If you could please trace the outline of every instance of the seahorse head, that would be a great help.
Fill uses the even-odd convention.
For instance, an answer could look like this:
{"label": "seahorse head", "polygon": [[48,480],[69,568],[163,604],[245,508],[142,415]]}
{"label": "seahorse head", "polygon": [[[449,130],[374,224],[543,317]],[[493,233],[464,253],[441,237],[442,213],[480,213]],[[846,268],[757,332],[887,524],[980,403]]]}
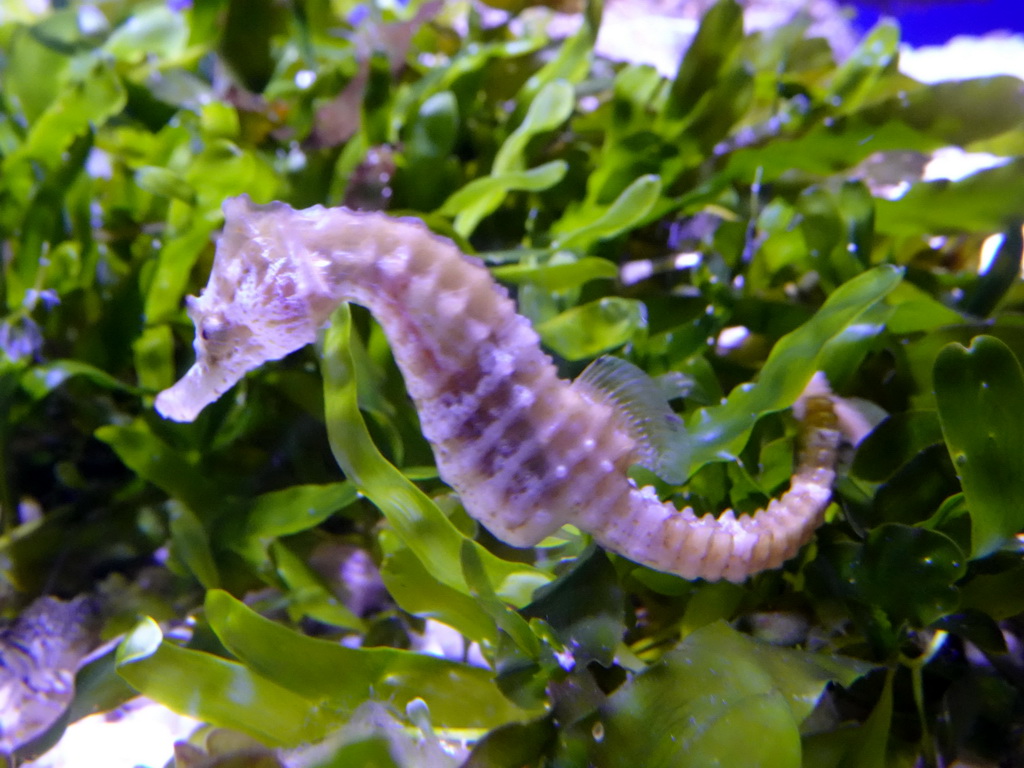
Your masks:
{"label": "seahorse head", "polygon": [[197,330],[194,343],[196,362],[181,380],[157,397],[156,408],[163,416],[179,421],[190,421],[251,370],[269,360],[279,359],[315,340],[317,329],[326,321],[330,306],[307,251],[296,246],[292,229],[297,213],[285,204],[256,205],[245,195],[224,201],[225,227],[218,244],[210,279],[199,297],[187,297],[187,311]]}

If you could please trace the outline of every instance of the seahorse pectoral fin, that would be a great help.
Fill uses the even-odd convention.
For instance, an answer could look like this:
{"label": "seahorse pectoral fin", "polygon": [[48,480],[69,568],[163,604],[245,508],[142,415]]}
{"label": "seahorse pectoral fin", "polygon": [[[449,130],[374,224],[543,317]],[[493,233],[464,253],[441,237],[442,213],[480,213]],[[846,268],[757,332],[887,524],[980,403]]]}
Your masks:
{"label": "seahorse pectoral fin", "polygon": [[640,465],[654,472],[665,481],[677,485],[685,482],[692,452],[692,443],[682,420],[670,407],[660,386],[645,372],[636,366],[619,358],[606,356],[597,359],[587,367],[573,383],[574,387],[592,399],[606,401],[615,408],[640,447]]}

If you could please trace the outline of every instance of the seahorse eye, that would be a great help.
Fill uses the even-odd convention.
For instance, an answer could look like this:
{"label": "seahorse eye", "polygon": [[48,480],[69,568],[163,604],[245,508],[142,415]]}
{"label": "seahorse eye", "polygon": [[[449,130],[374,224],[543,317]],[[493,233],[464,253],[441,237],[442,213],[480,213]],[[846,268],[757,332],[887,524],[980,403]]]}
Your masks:
{"label": "seahorse eye", "polygon": [[221,345],[227,343],[230,339],[230,326],[220,314],[211,314],[204,317],[200,324],[199,333],[202,339],[210,345]]}

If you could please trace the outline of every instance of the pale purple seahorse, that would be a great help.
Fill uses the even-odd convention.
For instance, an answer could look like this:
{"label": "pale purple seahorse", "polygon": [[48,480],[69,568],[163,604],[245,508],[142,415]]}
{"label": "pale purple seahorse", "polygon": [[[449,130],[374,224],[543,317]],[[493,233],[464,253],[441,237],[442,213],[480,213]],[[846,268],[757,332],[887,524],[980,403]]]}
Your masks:
{"label": "pale purple seahorse", "polygon": [[834,399],[823,376],[816,375],[797,404],[802,446],[789,491],[753,515],[699,516],[659,500],[652,488],[638,488],[626,474],[632,464],[655,466],[657,460],[647,432],[660,425],[641,424],[614,390],[619,371],[600,364],[572,383],[559,378],[535,331],[479,260],[466,256],[450,240],[434,235],[419,221],[317,206],[299,211],[279,202],[260,207],[244,196],[224,202],[225,224],[208,285],[199,298],[188,298],[188,312],[196,325],[196,363],[178,383],[158,396],[155,407],[167,418],[189,422],[251,369],[307,345],[340,302],[351,301],[367,307],[383,327],[433,450],[441,478],[458,492],[466,510],[499,538],[517,547],[533,546],[568,523],[588,532],[603,546],[634,561],[688,578],[741,580],[758,571],[778,567],[810,539],[830,501],[840,430]]}

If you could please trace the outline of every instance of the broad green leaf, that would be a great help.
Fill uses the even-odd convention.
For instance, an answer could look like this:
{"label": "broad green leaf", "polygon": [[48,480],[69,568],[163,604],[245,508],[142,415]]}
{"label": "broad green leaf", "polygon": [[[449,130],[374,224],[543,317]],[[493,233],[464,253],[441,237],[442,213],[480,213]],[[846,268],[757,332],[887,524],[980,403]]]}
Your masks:
{"label": "broad green leaf", "polygon": [[900,200],[877,200],[877,227],[879,232],[895,236],[913,236],[925,232],[935,234],[957,234],[963,232],[992,232],[1001,230],[1020,217],[1020,207],[1016,202],[1024,196],[1024,158],[1018,158],[1002,166],[980,171],[958,181],[940,180],[916,184]]}
{"label": "broad green leaf", "polygon": [[207,139],[200,153],[193,158],[184,174],[184,179],[196,192],[196,215],[206,221],[196,221],[183,235],[190,243],[200,238],[203,227],[218,227],[222,222],[221,205],[226,198],[244,193],[248,194],[257,202],[269,201],[281,196],[281,179],[277,171],[263,155],[227,139]]}
{"label": "broad green leaf", "polygon": [[743,39],[743,11],[739,4],[731,0],[720,0],[704,15],[697,33],[690,45],[670,86],[663,108],[662,119],[671,124],[684,119],[704,95],[715,90],[715,85],[729,65],[732,55]]}
{"label": "broad green leaf", "polygon": [[572,308],[537,326],[536,330],[546,346],[567,360],[579,360],[591,358],[627,343],[644,327],[644,314],[642,305],[634,300],[617,297],[610,297]]}
{"label": "broad green leaf", "polygon": [[471,753],[461,768],[499,768],[510,765],[523,766],[538,764],[547,747],[558,739],[558,731],[552,717],[548,716],[528,723],[513,723],[494,730],[475,743]]}
{"label": "broad green leaf", "polygon": [[184,564],[200,583],[207,589],[218,587],[220,583],[220,576],[212,553],[208,534],[201,522],[189,508],[182,504],[172,501],[168,506],[169,527],[171,536],[171,554]]}
{"label": "broad green leaf", "polygon": [[[383,555],[381,576],[388,593],[403,610],[420,617],[434,619],[454,628],[471,641],[497,646],[499,639],[497,626],[491,615],[469,594],[444,584],[435,577],[393,531],[384,530],[378,535]],[[521,601],[528,602],[528,596]]]}
{"label": "broad green leaf", "polygon": [[364,623],[324,585],[318,575],[314,573],[307,563],[280,541],[271,543],[270,550],[278,574],[289,590],[290,601],[288,605],[290,619],[296,622],[305,616],[328,625],[364,631]]}
{"label": "broad green leaf", "polygon": [[555,185],[564,177],[568,167],[564,160],[555,160],[528,170],[516,171],[474,179],[449,197],[438,211],[443,215],[455,215],[454,230],[463,237],[468,237],[483,218],[496,210],[511,191],[542,191]]}
{"label": "broad green leaf", "polygon": [[638,177],[605,211],[587,210],[572,214],[557,225],[554,231],[567,232],[553,241],[553,248],[569,248],[583,251],[596,241],[614,236],[640,225],[651,212],[663,191],[661,179],[656,174]]}
{"label": "broad green leaf", "polygon": [[422,103],[418,112],[404,129],[408,137],[404,146],[406,161],[404,170],[400,167],[394,181],[395,193],[410,206],[420,210],[431,210],[437,207],[459,183],[460,173],[459,164],[453,155],[460,128],[460,119],[457,97],[450,91],[444,90],[433,94]]}
{"label": "broad green leaf", "polygon": [[165,4],[137,9],[128,19],[111,34],[104,45],[104,50],[116,59],[136,63],[148,58],[175,59],[183,53],[188,40],[188,29],[185,15],[174,11]]}
{"label": "broad green leaf", "polygon": [[858,731],[858,737],[837,767],[839,768],[876,768],[887,764],[886,758],[894,707],[893,696],[894,670],[888,670],[879,700],[865,723]]}
{"label": "broad green leaf", "polygon": [[136,182],[140,189],[162,197],[177,199],[187,204],[192,204],[195,199],[195,190],[187,181],[171,169],[149,166],[145,166],[136,171]]}
{"label": "broad green leaf", "polygon": [[870,481],[880,482],[891,476],[893,472],[926,448],[943,440],[942,433],[937,413],[930,411],[915,411],[893,414],[880,424],[859,444],[852,470],[857,476]]}
{"label": "broad green leaf", "polygon": [[[1024,93],[1020,88],[1020,78],[1009,75],[953,80],[939,83],[898,95],[897,100],[901,108],[897,114],[909,125],[922,133],[939,138],[946,145],[964,146],[1020,128],[1024,114]],[[864,111],[877,118],[890,112],[891,101]]]}
{"label": "broad green leaf", "polygon": [[396,761],[393,751],[392,742],[383,734],[378,732],[345,743],[325,759],[317,759],[310,768],[415,768],[410,765]]}
{"label": "broad green leaf", "polygon": [[592,751],[601,766],[634,766],[639,754],[647,768],[702,768],[709,765],[761,766],[775,768],[798,768],[801,764],[799,724],[809,715],[828,683],[833,680],[847,685],[867,671],[870,665],[836,657],[764,645],[718,622],[692,633],[681,645],[616,691],[601,709],[598,722],[604,734]]}
{"label": "broad green leaf", "polygon": [[871,526],[884,522],[916,524],[932,519],[948,498],[958,493],[960,489],[945,447],[940,441],[936,444],[927,446],[896,470],[876,491],[869,514],[860,519],[861,524]]}
{"label": "broad green leaf", "polygon": [[140,385],[151,392],[159,391],[172,385],[174,381],[176,372],[174,365],[174,342],[170,327],[166,325],[160,325],[145,328],[142,333],[132,344],[133,355]]}
{"label": "broad green leaf", "polygon": [[[728,159],[723,175],[713,180],[717,183],[730,179],[770,181],[799,170],[825,177],[853,166],[874,153],[887,151],[926,152],[952,144],[961,145],[996,136],[1021,125],[1024,114],[1024,96],[1016,78],[1003,77],[949,82],[906,92],[837,119],[822,121],[791,138],[785,134],[767,142],[736,150]],[[970,220],[976,222],[997,220],[1013,206],[994,191],[981,200],[971,201],[967,190],[951,205],[963,204],[963,212],[950,207],[948,221],[940,209],[928,207],[943,198],[941,190],[947,186],[957,189],[962,183],[937,182],[919,186],[929,191],[912,191],[898,201],[876,200],[878,211],[877,227],[880,232],[906,234],[935,231],[922,224],[958,229]],[[995,177],[987,183],[1001,187],[1008,193],[1017,188],[1010,174]],[[982,228],[991,231],[1002,228],[1002,224]]]}
{"label": "broad green leaf", "polygon": [[1003,621],[1024,612],[1024,590],[1019,589],[1024,577],[1024,564],[1019,561],[1011,567],[994,574],[980,574],[968,581],[961,589],[961,607],[966,610],[974,610],[982,612],[996,621]]}
{"label": "broad green leaf", "polygon": [[458,105],[454,95],[451,91],[441,91],[433,94],[423,102],[411,127],[406,149],[410,162],[414,164],[447,156],[452,150],[455,143],[459,122]]}
{"label": "broad green leaf", "polygon": [[594,257],[585,257],[571,263],[557,263],[534,266],[524,263],[491,268],[495,278],[503,282],[516,284],[531,283],[545,291],[561,292],[579,287],[594,279],[616,279],[619,272],[617,265],[608,260]]}
{"label": "broad green leaf", "polygon": [[1019,283],[1024,252],[1024,222],[1017,220],[1010,225],[1004,233],[1002,242],[987,270],[980,275],[976,283],[966,294],[963,301],[964,310],[975,316],[988,317],[1015,283]]}
{"label": "broad green leaf", "polygon": [[946,345],[939,354],[934,366],[934,385],[942,429],[950,456],[962,483],[971,517],[973,558],[983,557],[995,551],[1024,527],[1024,475],[1021,471],[1021,458],[1024,454],[1024,413],[1019,406],[1024,400],[1024,378],[1019,361],[1004,343],[991,336],[978,336],[968,349],[958,344]]}
{"label": "broad green leaf", "polygon": [[285,489],[264,494],[253,500],[245,519],[245,531],[247,535],[267,539],[291,535],[315,527],[335,513],[347,507],[356,501],[358,494],[354,485],[348,481],[323,485],[295,485]]}
{"label": "broad green leaf", "polygon": [[233,515],[222,521],[215,534],[231,549],[243,557],[256,569],[261,569],[269,563],[267,547],[279,537],[292,535],[318,526],[334,514],[356,502],[358,494],[353,484],[348,481],[323,485],[298,485],[264,494],[254,499],[246,513]]}
{"label": "broad green leaf", "polygon": [[212,234],[216,225],[213,221],[196,221],[189,230],[171,238],[160,251],[155,270],[146,295],[145,313],[148,322],[152,324],[169,321],[179,315],[182,298],[186,291],[191,270],[204,249],[210,246]]}
{"label": "broad green leaf", "polygon": [[322,738],[330,728],[330,722],[313,701],[255,674],[240,664],[206,653],[182,648],[164,641],[159,627],[153,619],[145,618],[123,640],[117,651],[118,673],[136,690],[173,710],[218,726],[242,731],[265,743],[292,746]]}
{"label": "broad green leaf", "polygon": [[820,360],[829,342],[837,338],[865,312],[899,283],[903,272],[893,267],[881,266],[864,273],[836,289],[811,319],[781,339],[772,350],[761,371],[756,385],[744,385],[734,390],[723,405],[699,410],[689,421],[688,429],[695,448],[690,473],[708,462],[735,457],[742,448],[754,423],[763,414],[783,409],[794,402],[815,371],[819,370]]}
{"label": "broad green leaf", "polygon": [[55,12],[33,24],[27,18],[24,25],[7,25],[5,40],[5,64],[0,74],[3,90],[7,99],[15,100],[28,123],[35,123],[43,112],[54,103],[59,93],[72,59],[55,41],[65,41],[68,47],[74,46],[81,36],[75,9],[67,8]]}
{"label": "broad green leaf", "polygon": [[575,561],[572,567],[552,583],[537,590],[534,601],[522,610],[523,617],[542,619],[552,628],[560,641],[572,651],[578,663],[586,664],[593,660],[607,668],[613,663],[615,651],[620,643],[625,630],[624,617],[625,596],[616,576],[615,571],[605,554],[595,547]]}
{"label": "broad green leaf", "polygon": [[578,30],[560,45],[555,56],[531,76],[522,87],[517,97],[518,103],[530,103],[533,95],[550,83],[562,80],[572,83],[578,83],[586,78],[590,72],[593,60],[594,49],[602,19],[603,2],[590,2],[585,5],[582,17],[582,23]]}
{"label": "broad green leaf", "polygon": [[527,163],[525,152],[531,139],[543,133],[555,130],[571,116],[574,105],[574,89],[566,80],[556,80],[545,85],[531,102],[525,117],[518,127],[509,135],[496,154],[492,167],[491,175],[496,176],[525,170]]}
{"label": "broad green leaf", "polygon": [[745,594],[741,586],[726,581],[696,584],[689,598],[680,624],[681,636],[686,637],[700,629],[719,621],[730,621],[734,616]]}
{"label": "broad green leaf", "polygon": [[226,647],[254,672],[311,701],[322,702],[333,711],[348,714],[369,698],[386,702],[402,711],[411,700],[419,698],[427,702],[434,725],[447,728],[487,728],[525,719],[535,714],[519,709],[502,696],[493,682],[493,673],[489,670],[441,658],[393,648],[349,648],[329,641],[310,638],[260,616],[224,591],[214,590],[207,593],[206,613],[212,627]]}
{"label": "broad green leaf", "polygon": [[63,153],[77,137],[89,131],[91,127],[101,125],[124,108],[126,101],[125,89],[111,62],[96,57],[76,78],[66,83],[57,97],[31,127],[23,145],[14,153],[5,157],[0,167],[5,175],[11,171],[13,166],[21,162],[34,161],[50,169],[61,165]]}
{"label": "broad green leaf", "polygon": [[33,399],[41,399],[73,377],[81,377],[104,389],[134,393],[139,393],[137,389],[118,380],[106,372],[80,360],[65,359],[32,366],[26,370],[20,380],[21,387]]}
{"label": "broad green leaf", "polygon": [[540,656],[540,643],[523,617],[509,607],[499,599],[493,588],[483,567],[478,549],[474,547],[470,539],[466,539],[463,543],[461,554],[462,570],[471,594],[482,608],[494,619],[496,625],[512,639],[522,653],[526,654],[532,661]]}
{"label": "broad green leaf", "polygon": [[887,303],[893,306],[893,311],[887,321],[887,327],[890,333],[897,335],[906,335],[921,331],[929,331],[946,326],[958,325],[965,320],[962,315],[931,296],[925,291],[908,281],[903,281],[887,296]]}
{"label": "broad green leaf", "polygon": [[110,425],[101,427],[95,431],[96,438],[110,445],[124,464],[142,478],[152,483],[180,501],[194,512],[201,513],[215,510],[224,511],[226,494],[214,480],[206,477],[189,461],[156,436],[142,420],[137,420],[129,425],[121,426]]}
{"label": "broad green leaf", "polygon": [[955,583],[966,571],[965,555],[950,538],[938,532],[899,524],[885,524],[873,530],[857,555],[852,572],[852,586],[865,603],[885,611],[895,623],[909,622],[916,627],[925,627],[938,618],[954,611],[959,606],[959,595]]}
{"label": "broad green leaf", "polygon": [[879,80],[888,74],[892,74],[899,54],[900,28],[890,20],[883,20],[858,44],[856,48],[835,72],[828,97],[837,105],[841,113],[852,113],[869,99]]}
{"label": "broad green leaf", "polygon": [[[355,379],[348,343],[351,321],[348,306],[343,304],[334,314],[321,343],[321,367],[324,377],[325,409],[329,440],[335,457],[347,476],[381,511],[400,538],[416,555],[435,578],[458,591],[469,594],[460,565],[463,536],[432,501],[383,457],[373,443],[358,408]],[[519,605],[532,591],[520,592],[530,581],[535,587],[550,580],[545,574],[524,564],[507,562],[481,548],[481,557],[491,582],[502,598]]]}

